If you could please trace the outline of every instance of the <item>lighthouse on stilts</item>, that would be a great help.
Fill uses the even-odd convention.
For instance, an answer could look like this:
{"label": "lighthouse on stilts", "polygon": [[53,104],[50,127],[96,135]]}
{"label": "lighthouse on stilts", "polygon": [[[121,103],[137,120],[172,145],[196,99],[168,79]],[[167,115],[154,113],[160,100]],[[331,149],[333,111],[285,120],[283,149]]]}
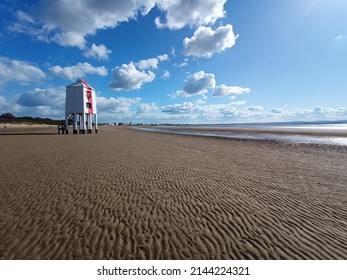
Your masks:
{"label": "lighthouse on stilts", "polygon": [[93,120],[94,118],[95,134],[98,130],[97,118],[97,114],[96,99],[95,90],[91,87],[82,79],[78,79],[76,83],[66,86],[66,95],[65,118],[65,131],[67,135],[69,127],[72,121],[73,129],[73,133],[76,134],[78,133],[83,134],[87,133],[90,134],[92,133]]}

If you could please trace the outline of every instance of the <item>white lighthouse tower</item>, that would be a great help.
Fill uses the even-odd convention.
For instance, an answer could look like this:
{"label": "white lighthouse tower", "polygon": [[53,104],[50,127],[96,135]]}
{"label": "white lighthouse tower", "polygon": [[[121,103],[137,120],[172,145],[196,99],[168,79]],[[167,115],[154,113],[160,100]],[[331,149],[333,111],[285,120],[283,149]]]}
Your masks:
{"label": "white lighthouse tower", "polygon": [[68,128],[71,121],[73,125],[73,133],[76,134],[78,133],[78,125],[79,127],[79,134],[86,134],[84,133],[92,134],[93,116],[94,118],[95,132],[96,134],[98,129],[97,118],[97,114],[96,99],[95,90],[91,87],[82,79],[78,79],[76,83],[66,86],[66,94],[65,117],[65,130],[68,135]]}

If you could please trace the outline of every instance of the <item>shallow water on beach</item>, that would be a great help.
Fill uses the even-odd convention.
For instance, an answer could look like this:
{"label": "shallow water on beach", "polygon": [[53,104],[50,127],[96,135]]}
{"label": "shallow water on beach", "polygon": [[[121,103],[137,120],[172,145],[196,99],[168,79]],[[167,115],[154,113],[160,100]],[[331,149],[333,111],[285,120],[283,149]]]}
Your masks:
{"label": "shallow water on beach", "polygon": [[[238,125],[203,125],[171,126],[135,127],[138,129],[148,131],[186,135],[192,135],[210,137],[216,137],[234,139],[236,139],[270,141],[282,142],[296,144],[313,144],[324,145],[347,146],[347,133],[346,133],[346,137],[334,136],[334,133],[347,132],[347,128],[347,124],[289,124],[287,125],[283,124],[279,125],[273,124],[268,125],[264,124],[250,124]],[[327,136],[305,135],[302,133],[319,132],[323,133],[327,132]],[[246,132],[240,132],[234,130],[241,130],[246,128]],[[281,132],[290,132],[290,134],[281,134]],[[253,128],[255,132],[250,132]]]}

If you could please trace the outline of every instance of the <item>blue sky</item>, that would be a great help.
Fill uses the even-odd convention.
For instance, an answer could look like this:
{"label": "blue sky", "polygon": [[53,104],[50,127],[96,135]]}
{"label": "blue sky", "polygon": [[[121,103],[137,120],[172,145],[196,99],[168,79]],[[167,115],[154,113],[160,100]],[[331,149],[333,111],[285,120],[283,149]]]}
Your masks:
{"label": "blue sky", "polygon": [[343,0],[228,0],[131,0],[127,1],[71,0],[13,1],[3,0],[0,5],[0,113],[10,112],[18,116],[36,116],[64,119],[65,86],[71,84],[78,78],[83,78],[96,89],[99,118],[100,122],[183,123],[225,123],[308,120],[338,120],[347,118],[347,2]]}

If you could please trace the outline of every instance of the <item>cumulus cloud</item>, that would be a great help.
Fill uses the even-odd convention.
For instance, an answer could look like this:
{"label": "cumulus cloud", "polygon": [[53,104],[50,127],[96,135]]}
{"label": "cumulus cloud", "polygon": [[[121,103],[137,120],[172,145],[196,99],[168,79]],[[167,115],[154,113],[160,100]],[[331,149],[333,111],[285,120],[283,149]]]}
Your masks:
{"label": "cumulus cloud", "polygon": [[193,111],[196,107],[192,102],[185,102],[181,104],[176,104],[164,106],[161,110],[162,112],[172,114],[173,114],[192,113]]}
{"label": "cumulus cloud", "polygon": [[[141,60],[138,62],[132,62],[118,66],[113,69],[113,79],[110,84],[111,88],[118,91],[123,90],[128,91],[136,89],[139,89],[146,83],[152,82],[156,77],[154,73],[147,69],[157,69],[159,63],[168,60],[169,58],[167,54],[163,54],[165,55],[160,55],[155,58],[152,58]],[[167,70],[164,74],[163,78],[168,78],[170,74]]]}
{"label": "cumulus cloud", "polygon": [[108,98],[101,96],[97,96],[97,104],[99,116],[100,119],[113,119],[111,120],[123,119],[134,116],[141,101],[141,98],[132,98],[118,97],[116,98],[112,97]]}
{"label": "cumulus cloud", "polygon": [[165,55],[161,55],[157,56],[157,58],[160,62],[168,60],[169,58],[168,54],[163,54]]}
{"label": "cumulus cloud", "polygon": [[184,102],[182,103],[169,105],[161,107],[161,112],[165,115],[168,120],[172,115],[175,120],[179,120],[181,122],[193,122],[202,123],[219,122],[230,121],[240,116],[240,112],[231,105],[233,104],[206,104],[198,101],[194,102]]}
{"label": "cumulus cloud", "polygon": [[134,105],[139,104],[141,100],[141,98],[130,98],[120,97],[116,98],[112,97],[108,98],[100,96],[97,96],[97,102],[98,110],[102,111],[111,112],[121,113],[124,112],[128,112],[130,107]]}
{"label": "cumulus cloud", "polygon": [[346,108],[342,107],[335,108],[316,106],[318,107],[307,109],[299,109],[295,111],[295,115],[301,117],[307,117],[311,118],[315,120],[328,119],[339,119],[342,115],[345,119],[347,115],[347,111]]}
{"label": "cumulus cloud", "polygon": [[221,52],[225,50],[234,46],[238,36],[234,35],[232,26],[229,24],[227,25],[218,27],[215,31],[210,27],[201,26],[194,32],[194,36],[190,38],[185,38],[183,42],[185,55],[189,56],[202,57],[211,57],[215,53]]}
{"label": "cumulus cloud", "polygon": [[157,69],[158,67],[158,63],[162,61],[168,60],[168,56],[166,55],[160,55],[156,58],[151,58],[143,60],[141,60],[135,64],[138,69],[143,70],[152,68],[153,69]]}
{"label": "cumulus cloud", "polygon": [[109,59],[109,55],[111,52],[111,50],[108,50],[105,45],[101,44],[102,45],[97,45],[93,43],[91,47],[91,48],[85,50],[84,52],[84,56],[91,58],[95,58],[99,60],[107,60]]}
{"label": "cumulus cloud", "polygon": [[118,91],[123,90],[128,91],[136,89],[140,89],[144,83],[152,82],[155,78],[155,74],[151,71],[138,70],[132,61],[130,64],[124,64],[113,69],[113,79],[109,85],[113,89]]}
{"label": "cumulus cloud", "polygon": [[209,88],[214,88],[216,84],[215,77],[215,75],[210,73],[205,73],[204,71],[200,71],[190,75],[189,75],[185,81],[185,85],[183,89],[176,92],[176,95],[179,95],[187,97],[195,95],[201,95],[207,93]]}
{"label": "cumulus cloud", "polygon": [[301,120],[313,121],[318,120],[345,119],[347,115],[347,107],[342,107],[338,108],[320,107],[305,109],[282,110],[282,112],[275,113],[271,111],[264,110],[263,106],[252,106],[242,110],[238,110],[233,107],[234,103],[224,104],[205,104],[197,102],[184,102],[182,103],[169,105],[161,107],[160,108],[162,114],[160,115],[161,119],[169,119],[172,115],[172,119],[182,123],[183,122],[212,123],[249,122],[283,121],[292,121]]}
{"label": "cumulus cloud", "polygon": [[263,109],[263,107],[261,106],[251,106],[249,107],[244,110],[249,111],[255,112],[258,111],[262,111]]}
{"label": "cumulus cloud", "polygon": [[0,86],[6,84],[10,82],[17,82],[28,83],[37,82],[45,78],[46,74],[39,68],[33,65],[28,62],[19,60],[12,60],[6,57],[0,57]]}
{"label": "cumulus cloud", "polygon": [[163,79],[167,79],[170,78],[171,75],[169,71],[165,70],[164,74],[162,76]]}
{"label": "cumulus cloud", "polygon": [[135,64],[138,69],[143,70],[152,68],[157,70],[159,62],[165,61],[168,60],[168,55],[166,54],[163,55],[160,55],[155,58],[151,58],[143,60],[141,60]]}
{"label": "cumulus cloud", "polygon": [[26,92],[21,94],[18,99],[18,104],[23,106],[30,107],[47,106],[51,106],[62,109],[64,107],[65,101],[65,89],[64,87],[61,87],[57,88],[51,88],[43,89],[37,88],[31,91]]}
{"label": "cumulus cloud", "polygon": [[284,111],[281,109],[277,108],[273,108],[270,112],[274,114],[280,114]]}
{"label": "cumulus cloud", "polygon": [[[218,97],[228,97],[233,100],[236,96],[244,94],[251,92],[249,88],[245,87],[231,86],[227,86],[223,84],[216,86],[215,75],[211,73],[205,73],[204,71],[200,71],[193,74],[189,75],[185,81],[184,88],[168,95],[172,98],[176,98],[177,96],[190,97],[196,95],[202,95],[207,98],[204,94],[206,94],[211,88],[213,91],[213,96]],[[238,105],[243,105],[243,103]]]}
{"label": "cumulus cloud", "polygon": [[157,58],[152,58],[145,60],[140,60],[137,64],[136,62],[136,67],[141,70],[153,68],[156,69],[158,68],[158,62],[159,62]]}
{"label": "cumulus cloud", "polygon": [[38,88],[19,94],[18,98],[9,100],[0,97],[0,112],[10,112],[18,116],[27,116],[48,118],[57,119],[64,119],[65,92],[65,87],[55,87],[53,88],[43,88],[45,89]]}
{"label": "cumulus cloud", "polygon": [[58,33],[57,33],[49,40],[58,43],[59,45],[68,47],[72,47],[76,46],[82,49],[86,48],[85,47],[86,39],[85,41],[84,35],[74,31],[66,31]]}
{"label": "cumulus cloud", "polygon": [[23,11],[18,11],[14,14],[17,20],[15,23],[10,24],[7,28],[9,31],[17,33],[21,33],[35,37],[36,39],[40,41],[48,42],[50,41],[48,38],[52,30],[52,27],[47,25],[42,25],[36,21],[34,17]]}
{"label": "cumulus cloud", "polygon": [[[98,29],[114,28],[120,22],[128,21],[130,19],[136,18],[139,12],[145,15],[154,7],[155,2],[150,0],[137,1],[133,0],[127,1],[106,1],[92,0],[88,1],[80,0],[71,1],[65,0],[41,0],[37,8],[39,15],[39,20],[46,25],[52,26],[56,35],[55,41],[60,44],[74,44],[79,47],[83,47],[85,42],[86,35],[94,35]],[[67,41],[62,40],[63,38]]]}
{"label": "cumulus cloud", "polygon": [[145,103],[139,104],[137,112],[138,115],[152,115],[158,113],[160,109],[156,106],[154,102],[150,103]]}
{"label": "cumulus cloud", "polygon": [[240,101],[236,101],[231,103],[232,105],[237,106],[245,105],[247,101],[246,100],[242,100]]}
{"label": "cumulus cloud", "polygon": [[225,16],[224,5],[227,0],[192,0],[188,1],[184,0],[178,0],[174,1],[170,0],[164,0],[162,1],[157,1],[157,7],[165,12],[165,17],[166,18],[162,19],[158,16],[155,21],[156,25],[161,28],[166,27],[172,29],[179,29],[185,26],[203,25],[214,24],[217,19]]}
{"label": "cumulus cloud", "polygon": [[84,77],[88,74],[95,74],[101,76],[106,76],[108,72],[106,68],[102,66],[103,67],[95,67],[88,63],[78,63],[77,65],[69,67],[54,66],[49,68],[50,71],[53,75],[58,76],[64,79],[71,80],[75,80],[73,79]]}
{"label": "cumulus cloud", "polygon": [[214,89],[213,96],[222,97],[228,97],[232,99],[236,97],[238,95],[240,95],[248,93],[251,91],[249,88],[245,87],[231,86],[227,86],[223,84],[221,84]]}
{"label": "cumulus cloud", "polygon": [[11,31],[26,33],[46,42],[55,42],[63,46],[75,46],[86,50],[86,36],[93,35],[100,29],[114,28],[121,22],[125,22],[136,18],[140,15],[145,16],[155,7],[162,11],[163,16],[155,20],[156,25],[161,28],[166,27],[172,29],[179,29],[185,26],[202,25],[213,24],[219,18],[223,17],[225,13],[224,9],[224,5],[227,0],[193,0],[189,1],[181,0],[130,0],[124,1],[76,0],[72,1],[66,0],[39,0],[38,3],[32,6],[32,10],[35,10],[35,17],[30,15],[24,11],[18,11],[16,16],[18,21],[10,26]]}
{"label": "cumulus cloud", "polygon": [[215,113],[217,109],[219,112],[225,110],[230,107],[227,105],[222,104],[224,105],[219,104],[215,105],[203,105],[206,103],[200,101],[196,102],[186,102],[175,104],[165,106],[161,107],[161,111],[166,113],[175,114],[185,114],[190,113],[188,114],[197,113],[210,113],[214,112]]}
{"label": "cumulus cloud", "polygon": [[209,120],[229,120],[238,116],[239,115],[239,111],[238,110],[234,108],[232,104],[211,104],[209,105],[205,105],[200,107],[199,110],[201,113],[200,118],[203,118]]}
{"label": "cumulus cloud", "polygon": [[0,97],[0,113],[10,112],[11,113],[15,113],[17,112],[16,108],[16,104],[13,102],[8,101],[5,97],[1,96]]}

